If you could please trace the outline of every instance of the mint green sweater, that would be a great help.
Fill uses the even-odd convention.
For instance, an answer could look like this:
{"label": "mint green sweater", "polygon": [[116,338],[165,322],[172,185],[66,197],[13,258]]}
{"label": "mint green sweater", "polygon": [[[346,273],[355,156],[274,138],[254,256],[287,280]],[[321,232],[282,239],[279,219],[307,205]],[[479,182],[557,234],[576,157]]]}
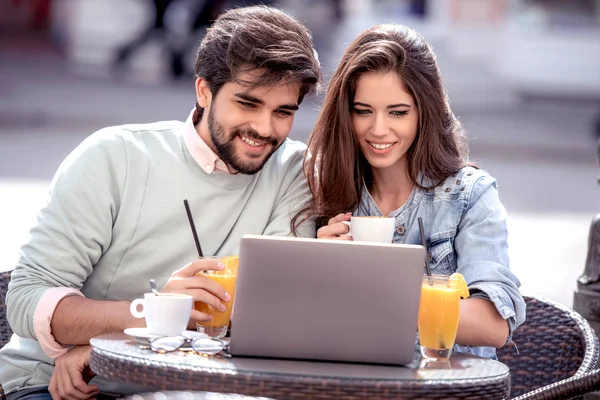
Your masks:
{"label": "mint green sweater", "polygon": [[[37,221],[21,251],[21,256],[13,274],[7,297],[7,316],[15,333],[10,342],[0,352],[0,381],[7,392],[26,387],[48,385],[53,369],[53,361],[47,357],[37,342],[33,326],[33,315],[39,300],[46,289],[53,287],[68,287],[78,289],[88,298],[103,300],[130,300],[141,297],[148,291],[148,280],[153,277],[162,287],[172,272],[198,257],[183,204],[184,198],[189,200],[204,255],[237,255],[242,234],[290,235],[290,218],[310,200],[310,194],[302,172],[302,161],[306,145],[288,139],[267,162],[262,171],[254,175],[232,175],[220,172],[206,173],[191,156],[181,134],[182,122],[167,121],[145,125],[131,125],[107,128],[93,134],[74,150],[61,165],[52,183],[47,203],[40,212]],[[103,391],[129,393],[138,389],[104,381],[98,377],[94,381]],[[315,237],[315,223],[305,222],[300,226],[299,235]]]}

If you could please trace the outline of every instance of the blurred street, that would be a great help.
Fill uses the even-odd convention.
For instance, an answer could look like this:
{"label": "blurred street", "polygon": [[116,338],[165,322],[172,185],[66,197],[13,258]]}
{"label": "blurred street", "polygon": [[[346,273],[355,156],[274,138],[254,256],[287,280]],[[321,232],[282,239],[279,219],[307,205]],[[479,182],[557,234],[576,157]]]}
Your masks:
{"label": "blurred street", "polygon": [[[486,64],[462,57],[452,50],[451,39],[408,19],[405,24],[413,26],[429,38],[436,52],[454,110],[467,129],[471,151],[471,160],[490,172],[499,182],[500,197],[508,210],[512,269],[521,280],[523,293],[548,297],[571,307],[576,280],[583,270],[586,255],[589,225],[594,215],[600,212],[600,192],[597,153],[598,144],[593,132],[593,121],[600,111],[600,96],[564,97],[520,93],[507,84],[504,77]],[[37,210],[44,201],[48,184],[62,159],[89,134],[102,127],[124,123],[139,123],[170,119],[184,120],[195,103],[191,77],[175,81],[160,77],[162,71],[141,71],[137,77],[135,70],[114,76],[98,68],[98,64],[73,63],[37,35],[9,35],[0,32],[0,269],[9,268],[15,263],[18,249],[34,221]],[[348,42],[365,27],[384,21],[380,15],[361,12],[361,18],[349,18],[338,26],[320,52],[327,76],[337,63]],[[316,118],[321,98],[307,98],[297,115],[291,138],[306,141]],[[156,61],[161,52],[148,49],[135,62],[145,64],[140,58]],[[96,36],[100,45],[111,39],[104,36]],[[99,7],[106,3],[93,2]],[[600,81],[589,84],[600,86]]]}

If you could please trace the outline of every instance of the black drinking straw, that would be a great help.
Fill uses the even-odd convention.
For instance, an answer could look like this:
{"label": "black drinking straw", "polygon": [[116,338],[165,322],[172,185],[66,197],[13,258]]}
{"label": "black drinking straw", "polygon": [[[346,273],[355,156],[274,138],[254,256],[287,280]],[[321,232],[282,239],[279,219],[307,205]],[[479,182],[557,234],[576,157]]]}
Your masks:
{"label": "black drinking straw", "polygon": [[199,258],[203,258],[203,254],[200,243],[198,238],[196,229],[192,214],[189,205],[187,198],[183,201],[185,207],[190,226],[193,236],[197,250]]}
{"label": "black drinking straw", "polygon": [[425,237],[422,219],[421,217],[418,217],[418,221],[420,233],[422,244],[426,250],[425,255],[425,267],[428,277],[431,277],[431,272],[429,264],[428,255],[429,253]]}

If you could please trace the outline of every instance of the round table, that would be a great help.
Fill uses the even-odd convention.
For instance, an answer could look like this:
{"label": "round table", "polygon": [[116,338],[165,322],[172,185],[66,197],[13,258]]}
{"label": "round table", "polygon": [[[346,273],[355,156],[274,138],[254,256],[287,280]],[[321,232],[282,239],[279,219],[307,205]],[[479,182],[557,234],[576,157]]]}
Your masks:
{"label": "round table", "polygon": [[417,359],[407,367],[378,365],[238,357],[206,356],[191,352],[178,352],[162,354],[138,347],[134,339],[124,334],[101,335],[91,340],[91,367],[94,372],[103,377],[131,384],[138,384],[155,390],[198,391],[229,393],[278,399],[364,399],[391,398],[406,399],[433,398],[446,399],[506,399],[510,391],[510,379],[509,368],[500,362],[463,354],[454,354],[448,363],[428,362]]}

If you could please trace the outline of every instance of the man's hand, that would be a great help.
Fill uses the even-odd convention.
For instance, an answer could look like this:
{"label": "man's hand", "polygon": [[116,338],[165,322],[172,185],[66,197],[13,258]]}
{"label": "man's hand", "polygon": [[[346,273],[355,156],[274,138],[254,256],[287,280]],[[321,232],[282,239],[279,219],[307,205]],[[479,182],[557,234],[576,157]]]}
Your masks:
{"label": "man's hand", "polygon": [[[227,293],[222,286],[209,278],[204,276],[196,276],[197,273],[206,270],[222,270],[226,267],[216,259],[198,259],[173,273],[164,287],[161,291],[164,292],[178,293],[191,295],[195,301],[199,301],[209,305],[218,310],[225,311],[226,307],[221,301],[228,302],[232,300],[231,294]],[[205,321],[211,318],[208,314],[192,309],[191,316],[191,321]]]}
{"label": "man's hand", "polygon": [[100,393],[98,386],[87,384],[95,375],[91,370],[89,366],[90,360],[91,348],[88,344],[84,346],[76,346],[67,353],[55,360],[55,368],[49,386],[49,391],[54,400],[64,399],[71,400],[83,400],[93,398]]}

